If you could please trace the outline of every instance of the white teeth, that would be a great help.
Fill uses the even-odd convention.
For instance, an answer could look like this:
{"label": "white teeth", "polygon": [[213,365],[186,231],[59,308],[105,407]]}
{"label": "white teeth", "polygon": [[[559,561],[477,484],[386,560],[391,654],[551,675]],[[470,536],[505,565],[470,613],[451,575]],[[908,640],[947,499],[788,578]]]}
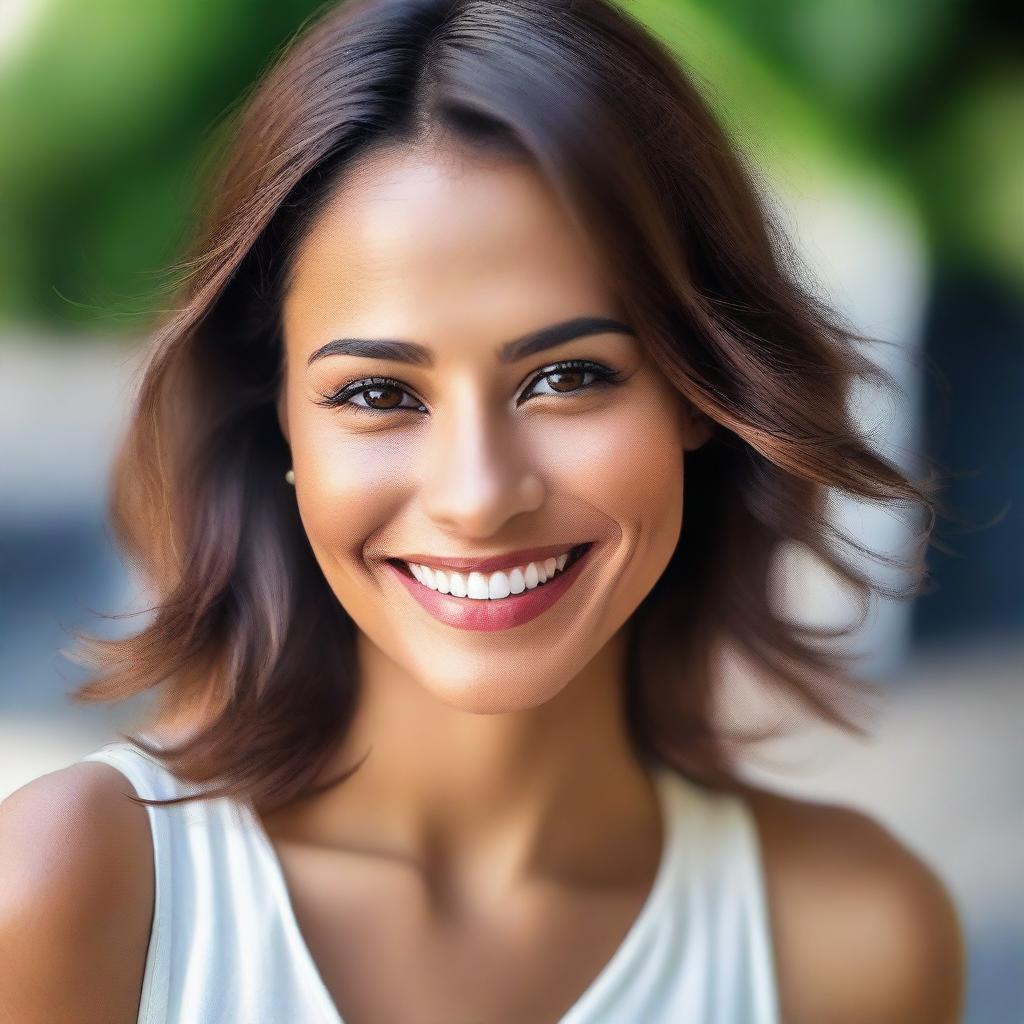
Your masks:
{"label": "white teeth", "polygon": [[558,556],[516,567],[506,571],[497,571],[489,574],[476,571],[465,574],[452,571],[437,569],[414,563],[406,563],[415,578],[423,585],[444,594],[476,600],[495,600],[522,593],[528,589],[533,589],[551,579],[556,573],[564,570],[570,552],[565,552]]}
{"label": "white teeth", "polygon": [[498,571],[490,575],[488,582],[488,599],[497,599],[508,597],[511,591],[509,578],[503,571]]}
{"label": "white teeth", "polygon": [[467,584],[467,597],[473,599],[488,599],[488,590],[487,577],[483,574],[479,572],[470,572]]}

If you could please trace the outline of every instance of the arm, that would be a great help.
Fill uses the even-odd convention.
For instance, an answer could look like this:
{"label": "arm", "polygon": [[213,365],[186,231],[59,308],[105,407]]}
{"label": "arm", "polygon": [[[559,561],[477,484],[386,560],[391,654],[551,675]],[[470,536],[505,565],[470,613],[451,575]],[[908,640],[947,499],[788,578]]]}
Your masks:
{"label": "arm", "polygon": [[794,800],[761,791],[751,799],[764,849],[766,883],[771,911],[782,1014],[784,1024],[957,1024],[961,1020],[964,984],[964,944],[955,908],[943,885],[927,865],[872,819],[852,809]]}
{"label": "arm", "polygon": [[0,1024],[136,1024],[153,906],[152,844],[146,810],[123,797],[134,792],[124,777],[109,765],[85,762],[36,778],[0,802]]}

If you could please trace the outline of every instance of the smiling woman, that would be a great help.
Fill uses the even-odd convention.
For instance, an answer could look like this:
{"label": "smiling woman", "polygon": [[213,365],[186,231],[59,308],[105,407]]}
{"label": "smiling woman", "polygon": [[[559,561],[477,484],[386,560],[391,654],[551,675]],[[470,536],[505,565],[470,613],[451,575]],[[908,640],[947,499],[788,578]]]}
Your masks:
{"label": "smiling woman", "polygon": [[[887,382],[832,313],[800,288],[740,160],[673,58],[627,14],[602,0],[360,0],[327,10],[293,41],[241,110],[207,218],[154,343],[113,483],[113,525],[156,591],[155,617],[134,637],[82,640],[102,674],[77,692],[79,701],[116,700],[162,685],[161,702],[141,730],[14,794],[0,825],[0,870],[18,864],[18,899],[0,899],[0,961],[25,965],[1,992],[17,1018],[155,1022],[463,1021],[601,1024],[955,1021],[961,976],[958,926],[945,892],[925,865],[872,822],[844,809],[791,801],[740,782],[737,748],[714,719],[718,643],[737,643],[764,676],[834,723],[855,724],[836,633],[782,620],[770,606],[769,562],[780,541],[802,541],[867,599],[875,585],[861,566],[841,558],[825,502],[830,490],[932,512],[931,482],[912,482],[868,447],[845,401],[859,376]],[[44,873],[27,851],[33,845],[82,851]],[[122,867],[116,887],[104,872],[112,855]],[[924,572],[907,564],[911,595]]]}
{"label": "smiling woman", "polygon": [[[403,664],[410,676],[448,706],[477,714],[535,708],[557,695],[609,643],[661,575],[678,541],[681,522],[683,454],[708,438],[710,421],[689,414],[628,323],[608,279],[611,272],[538,173],[525,161],[488,157],[437,133],[414,146],[380,148],[351,166],[306,232],[281,293],[285,379],[276,404],[282,435],[288,440],[303,526],[332,589],[365,638]],[[556,558],[585,543],[593,548],[582,561],[559,569]],[[395,560],[425,571],[391,572]],[[437,622],[464,630],[462,637],[437,628]],[[527,650],[532,671],[516,673]],[[409,604],[410,594],[430,617]]]}

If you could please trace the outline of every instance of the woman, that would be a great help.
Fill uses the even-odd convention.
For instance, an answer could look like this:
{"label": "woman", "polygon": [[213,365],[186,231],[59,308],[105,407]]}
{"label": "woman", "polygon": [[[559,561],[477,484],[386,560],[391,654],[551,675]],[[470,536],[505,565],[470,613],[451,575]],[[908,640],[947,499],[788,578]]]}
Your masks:
{"label": "woman", "polygon": [[829,312],[799,287],[739,158],[671,56],[631,18],[603,0],[364,0],[331,9],[295,39],[242,109],[205,224],[156,338],[113,483],[113,523],[157,594],[155,617],[135,637],[86,641],[102,673],[77,699],[116,700],[162,685],[160,706],[141,731],[16,791],[2,808],[2,995],[12,1020],[124,1022],[556,1022],[570,1024],[956,1021],[962,983],[960,932],[949,898],[929,868],[875,823],[850,809],[788,799],[740,782],[737,751],[714,714],[719,643],[737,644],[766,677],[833,722],[853,724],[834,634],[784,622],[769,607],[770,557],[781,540],[803,541],[867,598],[875,584],[838,554],[824,508],[827,489],[932,510],[931,492],[870,452],[844,402],[857,376],[880,376]]}

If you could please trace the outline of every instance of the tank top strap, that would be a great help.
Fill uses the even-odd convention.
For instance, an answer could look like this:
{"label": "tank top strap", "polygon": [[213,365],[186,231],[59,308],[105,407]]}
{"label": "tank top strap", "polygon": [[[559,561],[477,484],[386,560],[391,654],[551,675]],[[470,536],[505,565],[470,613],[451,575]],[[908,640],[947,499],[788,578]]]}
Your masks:
{"label": "tank top strap", "polygon": [[759,836],[752,810],[739,794],[712,789],[673,772],[678,818],[674,899],[677,906],[687,908],[682,918],[690,934],[684,943],[688,966],[700,968],[704,981],[700,987],[704,994],[703,1021],[743,1021],[749,1024],[777,1024],[780,1017],[772,937]]}
{"label": "tank top strap", "polygon": [[[274,1024],[297,1019],[309,1024],[339,1024],[338,1019],[318,1009],[306,965],[296,953],[296,941],[281,910],[287,896],[274,874],[274,863],[248,804],[228,797],[212,797],[166,806],[147,806],[153,848],[155,887],[153,916],[137,1024]],[[160,760],[127,741],[115,741],[97,749],[80,760],[106,762],[123,773],[141,798],[160,799],[199,795],[208,787],[179,780]]]}
{"label": "tank top strap", "polygon": [[[137,1024],[167,1024],[171,992],[173,894],[175,889],[174,816],[180,817],[184,809],[180,806],[162,807],[147,806],[154,862],[154,906]],[[148,754],[133,745],[123,741],[108,743],[79,760],[105,763],[120,771],[130,782],[137,796],[147,799],[165,799],[181,795],[174,776]]]}

